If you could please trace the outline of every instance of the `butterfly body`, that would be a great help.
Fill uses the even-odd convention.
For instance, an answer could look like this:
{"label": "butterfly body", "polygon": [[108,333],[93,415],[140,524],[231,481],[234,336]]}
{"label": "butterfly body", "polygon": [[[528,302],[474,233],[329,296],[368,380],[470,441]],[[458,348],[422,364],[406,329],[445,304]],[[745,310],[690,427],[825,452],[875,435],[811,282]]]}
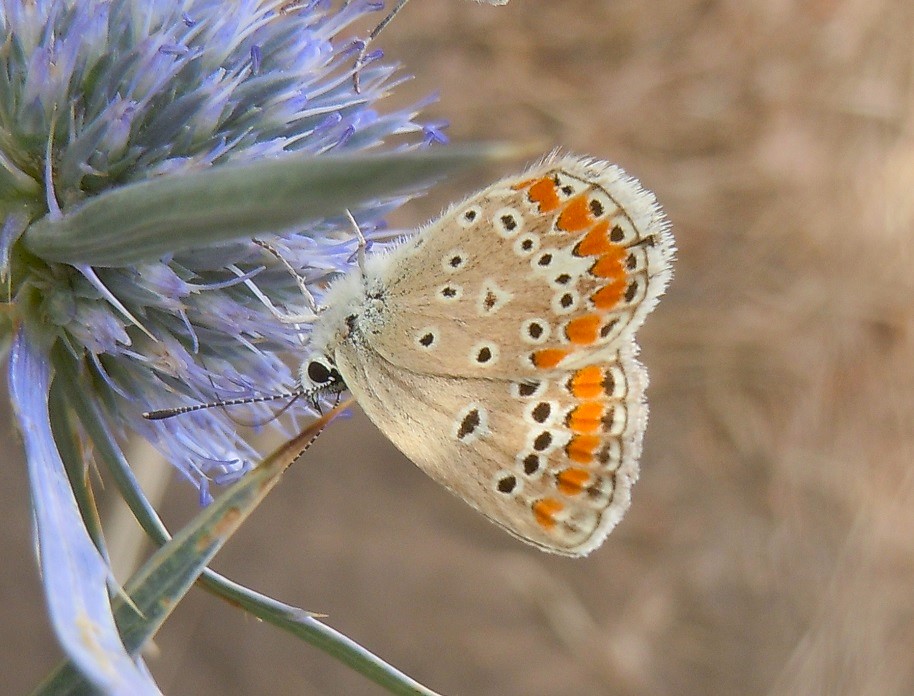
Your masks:
{"label": "butterfly body", "polygon": [[393,250],[368,256],[362,268],[338,279],[323,298],[327,307],[311,333],[311,355],[301,366],[303,388],[347,388],[386,436],[424,471],[510,533],[546,551],[578,557],[596,548],[627,510],[646,424],[646,372],[638,361],[634,333],[666,287],[671,274],[673,240],[654,197],[615,166],[586,158],[551,156],[519,177],[506,178],[460,203]]}

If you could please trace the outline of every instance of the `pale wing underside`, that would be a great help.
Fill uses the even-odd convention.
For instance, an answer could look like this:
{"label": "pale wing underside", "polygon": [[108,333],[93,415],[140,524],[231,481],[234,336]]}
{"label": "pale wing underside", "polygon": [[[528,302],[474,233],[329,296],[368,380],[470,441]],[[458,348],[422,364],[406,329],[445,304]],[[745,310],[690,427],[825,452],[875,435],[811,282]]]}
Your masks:
{"label": "pale wing underside", "polygon": [[606,363],[535,380],[496,380],[420,374],[395,366],[369,348],[357,349],[350,344],[337,354],[337,363],[358,402],[385,435],[424,471],[510,533],[542,549],[565,555],[584,555],[598,546],[628,508],[631,486],[637,478],[637,465],[647,413],[644,397],[646,374],[635,358],[636,347],[631,342],[619,353],[608,356]]}
{"label": "pale wing underside", "polygon": [[415,372],[509,379],[577,368],[610,357],[631,338],[666,287],[670,276],[673,243],[664,218],[652,195],[614,166],[574,157],[547,160],[519,177],[508,178],[454,207],[393,253],[384,271],[386,320],[372,339],[372,345],[392,363]]}

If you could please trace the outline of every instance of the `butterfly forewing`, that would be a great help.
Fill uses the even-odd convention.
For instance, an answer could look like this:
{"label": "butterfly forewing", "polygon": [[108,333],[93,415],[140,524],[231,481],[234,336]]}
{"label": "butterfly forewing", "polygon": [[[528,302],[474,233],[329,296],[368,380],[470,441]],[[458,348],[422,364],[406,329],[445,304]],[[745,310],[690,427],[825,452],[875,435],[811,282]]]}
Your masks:
{"label": "butterfly forewing", "polygon": [[615,166],[572,157],[549,159],[519,177],[507,178],[454,207],[393,253],[387,268],[387,320],[372,343],[392,363],[421,372],[506,379],[583,366],[612,354],[634,334],[669,281],[673,241],[653,196]]}

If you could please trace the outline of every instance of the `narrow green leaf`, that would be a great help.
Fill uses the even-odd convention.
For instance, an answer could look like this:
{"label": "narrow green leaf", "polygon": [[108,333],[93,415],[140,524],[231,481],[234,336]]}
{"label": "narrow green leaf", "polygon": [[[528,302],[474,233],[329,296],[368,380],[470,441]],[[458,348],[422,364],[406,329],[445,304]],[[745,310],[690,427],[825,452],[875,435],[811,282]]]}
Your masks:
{"label": "narrow green leaf", "polygon": [[[326,424],[352,403],[347,401],[326,414],[268,456],[263,462],[212,504],[202,511],[167,544],[158,549],[124,586],[129,602],[119,595],[112,603],[115,619],[124,645],[130,653],[137,654],[145,642],[153,636],[219,550],[279,480],[283,472],[313,441]],[[36,693],[48,696],[83,693],[87,685],[71,663],[67,662],[57,669]]]}
{"label": "narrow green leaf", "polygon": [[39,258],[49,261],[98,266],[119,266],[158,259],[165,254],[288,229],[315,219],[342,215],[347,208],[357,208],[361,203],[402,193],[453,170],[515,155],[516,150],[507,146],[479,145],[416,152],[327,156],[316,156],[297,153],[245,165],[227,165],[189,174],[166,176],[114,189],[89,199],[55,221],[46,216],[32,224],[23,236],[26,247]]}
{"label": "narrow green leaf", "polygon": [[99,552],[105,560],[109,562],[100,519],[94,496],[89,481],[86,461],[80,449],[68,415],[65,391],[60,377],[55,377],[51,384],[49,410],[51,428],[57,448],[62,460],[82,517],[90,536]]}
{"label": "narrow green leaf", "polygon": [[285,469],[297,459],[331,420],[352,403],[346,401],[310,425],[301,433],[284,444],[265,459],[252,471],[201,512],[167,544],[159,549],[123,587],[141,614],[125,604],[115,603],[115,613],[125,645],[131,650],[138,650],[158,629],[210,561],[277,483]]}

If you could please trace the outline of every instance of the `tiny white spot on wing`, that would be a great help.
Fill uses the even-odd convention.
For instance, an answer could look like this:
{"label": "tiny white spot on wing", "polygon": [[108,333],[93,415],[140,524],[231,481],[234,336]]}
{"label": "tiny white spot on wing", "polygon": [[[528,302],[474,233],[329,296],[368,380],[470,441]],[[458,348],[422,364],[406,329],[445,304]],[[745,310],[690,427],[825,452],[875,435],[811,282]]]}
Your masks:
{"label": "tiny white spot on wing", "polygon": [[480,220],[482,213],[480,206],[474,205],[466,208],[458,213],[457,220],[458,225],[464,228],[468,228],[474,225]]}
{"label": "tiny white spot on wing", "polygon": [[445,253],[441,260],[441,268],[447,273],[454,273],[465,267],[469,258],[468,254],[463,250],[459,248],[455,248]]}
{"label": "tiny white spot on wing", "polygon": [[551,326],[546,320],[540,317],[533,317],[522,322],[520,330],[520,338],[525,343],[533,345],[539,345],[545,343],[549,338],[551,334]]}
{"label": "tiny white spot on wing", "polygon": [[537,252],[541,245],[540,239],[537,235],[529,233],[522,234],[514,241],[513,248],[515,254],[522,257],[526,257]]}
{"label": "tiny white spot on wing", "polygon": [[439,342],[438,338],[439,334],[437,327],[431,326],[427,326],[422,328],[415,334],[414,338],[416,347],[423,351],[432,351],[438,348]]}
{"label": "tiny white spot on wing", "polygon": [[468,358],[471,365],[481,367],[488,367],[497,363],[500,356],[499,350],[496,344],[490,341],[482,341],[473,345],[469,351]]}
{"label": "tiny white spot on wing", "polygon": [[481,316],[486,316],[494,314],[500,310],[512,300],[514,296],[511,292],[499,286],[495,280],[487,277],[482,284],[482,288],[478,297],[477,308],[477,313]]}
{"label": "tiny white spot on wing", "polygon": [[490,434],[488,412],[478,403],[474,402],[461,409],[457,414],[453,422],[452,434],[455,439],[464,444],[470,444]]}
{"label": "tiny white spot on wing", "polygon": [[458,301],[463,295],[463,287],[454,283],[448,283],[439,287],[435,293],[435,296],[438,301],[446,303],[452,303]]}
{"label": "tiny white spot on wing", "polygon": [[493,214],[492,219],[493,227],[497,234],[506,239],[513,237],[520,233],[523,229],[524,225],[524,219],[522,213],[516,209],[511,207],[504,207],[499,209]]}

